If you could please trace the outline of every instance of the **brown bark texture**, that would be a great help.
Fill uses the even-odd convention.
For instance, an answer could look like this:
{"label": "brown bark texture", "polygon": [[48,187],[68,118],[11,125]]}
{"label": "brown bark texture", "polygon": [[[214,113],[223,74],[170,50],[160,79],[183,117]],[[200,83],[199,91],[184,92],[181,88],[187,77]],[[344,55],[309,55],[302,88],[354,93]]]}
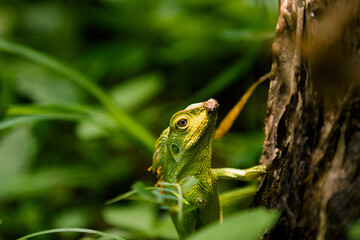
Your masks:
{"label": "brown bark texture", "polygon": [[259,190],[254,199],[252,205],[280,210],[281,216],[275,227],[262,237],[266,239],[346,239],[346,230],[351,223],[360,218],[360,49],[360,0],[284,0],[280,2],[279,15],[273,47],[273,61],[268,102],[268,109],[265,125],[264,149],[260,162],[269,166],[268,173],[261,181]]}

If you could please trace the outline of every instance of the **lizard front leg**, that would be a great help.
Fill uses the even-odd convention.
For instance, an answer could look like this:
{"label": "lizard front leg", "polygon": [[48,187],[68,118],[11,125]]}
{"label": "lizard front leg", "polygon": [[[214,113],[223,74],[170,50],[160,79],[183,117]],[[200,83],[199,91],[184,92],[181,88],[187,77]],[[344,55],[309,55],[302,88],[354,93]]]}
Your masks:
{"label": "lizard front leg", "polygon": [[216,168],[212,169],[212,170],[219,180],[220,179],[228,179],[233,180],[250,181],[255,180],[260,176],[266,173],[267,166],[263,165],[258,165],[251,168],[245,169],[225,168]]}

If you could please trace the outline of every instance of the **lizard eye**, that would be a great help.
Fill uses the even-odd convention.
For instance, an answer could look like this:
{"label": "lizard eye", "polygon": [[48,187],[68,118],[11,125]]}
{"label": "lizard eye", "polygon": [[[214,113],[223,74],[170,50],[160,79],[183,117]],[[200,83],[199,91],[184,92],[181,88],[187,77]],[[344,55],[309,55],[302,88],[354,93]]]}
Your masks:
{"label": "lizard eye", "polygon": [[183,131],[187,130],[190,126],[191,125],[191,121],[190,117],[186,114],[182,114],[184,113],[177,115],[172,119],[171,120],[172,126],[178,130]]}
{"label": "lizard eye", "polygon": [[178,127],[182,129],[186,127],[187,125],[187,119],[180,119],[177,123]]}

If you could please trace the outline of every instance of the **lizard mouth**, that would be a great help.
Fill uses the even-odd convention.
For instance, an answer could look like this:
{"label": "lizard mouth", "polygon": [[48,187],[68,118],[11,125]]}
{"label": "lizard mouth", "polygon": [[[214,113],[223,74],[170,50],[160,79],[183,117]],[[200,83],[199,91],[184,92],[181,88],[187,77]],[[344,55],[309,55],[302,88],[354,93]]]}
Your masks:
{"label": "lizard mouth", "polygon": [[219,107],[219,102],[218,104],[217,100],[210,98],[212,99],[210,99],[205,102],[205,106],[208,112],[212,112],[217,111]]}

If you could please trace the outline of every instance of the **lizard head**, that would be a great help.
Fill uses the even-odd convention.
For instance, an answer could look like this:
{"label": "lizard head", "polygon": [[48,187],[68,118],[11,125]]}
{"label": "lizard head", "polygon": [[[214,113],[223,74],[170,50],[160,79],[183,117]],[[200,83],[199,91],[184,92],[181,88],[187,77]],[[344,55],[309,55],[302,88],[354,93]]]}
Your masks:
{"label": "lizard head", "polygon": [[[186,108],[184,110],[180,111],[173,115],[170,121],[170,129],[168,141],[172,144],[172,148],[176,148],[172,151],[174,156],[183,151],[187,150],[194,147],[201,142],[202,144],[204,139],[207,144],[211,143],[213,137],[219,104],[215,99],[210,99],[207,101],[190,105]],[[177,147],[180,150],[177,153]],[[201,147],[206,147],[204,146],[198,146]]]}
{"label": "lizard head", "polygon": [[[153,163],[152,170],[156,168],[160,177],[167,181],[174,181],[174,177],[179,175],[183,170],[185,166],[193,167],[199,169],[199,166],[210,168],[211,162],[212,141],[215,129],[216,120],[219,106],[218,102],[214,99],[209,99],[207,101],[190,105],[186,108],[174,114],[170,121],[170,126],[164,130],[156,144],[156,150],[153,159]],[[198,166],[194,167],[192,164],[197,164]]]}

